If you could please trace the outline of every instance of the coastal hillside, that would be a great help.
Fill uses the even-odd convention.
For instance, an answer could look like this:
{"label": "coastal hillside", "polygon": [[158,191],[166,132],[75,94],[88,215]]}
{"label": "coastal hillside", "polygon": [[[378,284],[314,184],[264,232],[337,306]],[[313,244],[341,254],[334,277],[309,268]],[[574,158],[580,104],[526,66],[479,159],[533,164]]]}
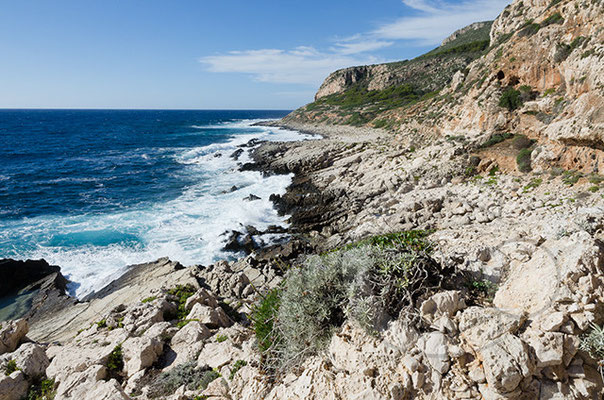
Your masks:
{"label": "coastal hillside", "polygon": [[[602,158],[602,137],[604,126],[603,35],[602,2],[550,1],[516,1],[509,5],[493,23],[470,26],[440,47],[411,61],[367,67],[357,67],[336,72],[329,76],[319,90],[315,102],[301,108],[285,118],[286,122],[315,122],[377,127],[408,136],[410,141],[418,141],[419,135],[463,140],[476,147],[488,143],[493,138],[521,134],[536,142],[532,156],[534,169],[543,170],[556,166],[566,169],[578,169],[585,173],[598,172]],[[503,160],[502,164],[515,164]]]}
{"label": "coastal hillside", "polygon": [[286,120],[293,120],[356,125],[363,125],[373,121],[376,126],[381,127],[385,123],[379,119],[379,115],[388,110],[406,106],[434,97],[449,83],[456,72],[465,68],[489,47],[490,40],[489,35],[493,21],[476,23],[457,31],[443,41],[441,46],[415,59],[390,63],[346,68],[330,74],[318,90],[314,102],[293,112]]}
{"label": "coastal hillside", "polygon": [[[168,258],[129,267],[124,275],[81,300],[70,297],[59,268],[44,262],[3,260],[0,267],[20,266],[22,273],[9,287],[19,286],[20,306],[28,310],[21,319],[0,324],[0,400],[161,399],[177,400],[352,399],[594,400],[604,398],[604,174],[602,170],[604,113],[604,2],[596,0],[515,0],[492,22],[479,22],[452,34],[440,47],[411,61],[339,70],[329,76],[312,102],[280,120],[261,123],[316,135],[314,140],[245,143],[252,153],[236,165],[242,171],[260,171],[263,177],[294,176],[286,192],[270,193],[270,201],[288,223],[288,228],[244,226],[222,236],[225,249],[237,250],[232,259],[187,267]],[[287,240],[261,244],[260,236],[286,234]]]}

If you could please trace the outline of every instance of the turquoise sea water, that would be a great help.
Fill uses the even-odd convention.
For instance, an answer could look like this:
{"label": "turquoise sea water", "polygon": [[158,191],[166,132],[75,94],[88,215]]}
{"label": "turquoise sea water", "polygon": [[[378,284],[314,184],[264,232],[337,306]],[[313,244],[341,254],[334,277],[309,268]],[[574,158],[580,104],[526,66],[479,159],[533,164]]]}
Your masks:
{"label": "turquoise sea water", "polygon": [[[165,256],[186,264],[208,263],[233,255],[222,252],[225,231],[251,225],[261,229],[273,224],[282,225],[284,220],[277,215],[268,199],[271,193],[283,193],[292,176],[263,177],[260,172],[238,171],[238,165],[249,160],[248,147],[239,147],[252,139],[269,140],[299,140],[309,137],[293,131],[251,126],[254,121],[283,117],[287,111],[117,111],[95,110],[0,110],[0,258],[41,258],[62,267],[64,274],[73,282],[70,286],[72,293],[81,296],[102,286],[122,273],[127,265],[149,261]],[[262,200],[249,202],[242,199],[250,194],[258,195]],[[230,156],[240,148],[245,150],[237,161]],[[267,241],[280,239],[267,236]]]}

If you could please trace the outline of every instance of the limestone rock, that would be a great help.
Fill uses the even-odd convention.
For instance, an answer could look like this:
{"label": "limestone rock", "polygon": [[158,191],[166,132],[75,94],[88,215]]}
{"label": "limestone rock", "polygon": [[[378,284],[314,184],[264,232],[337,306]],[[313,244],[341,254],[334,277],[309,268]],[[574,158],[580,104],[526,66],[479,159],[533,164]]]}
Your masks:
{"label": "limestone rock", "polygon": [[197,321],[191,321],[177,332],[173,337],[171,341],[171,348],[177,355],[173,365],[178,365],[197,357],[204,345],[204,341],[211,336],[211,333],[205,325]]}
{"label": "limestone rock", "polygon": [[451,317],[459,310],[465,308],[465,303],[463,299],[461,299],[459,291],[445,291],[437,293],[422,303],[420,310],[422,317],[426,319],[430,322],[433,322],[443,316]]}
{"label": "limestone rock", "polygon": [[546,332],[541,335],[534,333],[525,336],[525,340],[534,350],[536,357],[536,367],[541,368],[551,366],[561,365],[564,360],[564,334],[562,333]]}
{"label": "limestone rock", "polygon": [[518,315],[512,314],[493,308],[470,307],[461,314],[459,324],[459,329],[463,338],[474,348],[478,349],[507,333],[513,333],[517,331],[525,319],[524,315]]}
{"label": "limestone rock", "polygon": [[0,400],[19,400],[23,399],[26,395],[28,390],[29,385],[25,377],[25,374],[21,371],[16,371],[8,376],[4,376],[4,374],[0,374]]}
{"label": "limestone rock", "polygon": [[9,355],[16,363],[18,368],[20,368],[30,379],[37,379],[45,375],[46,370],[50,363],[45,351],[40,345],[33,343],[24,343],[17,350]]}
{"label": "limestone rock", "polygon": [[187,315],[186,319],[191,320],[196,320],[206,325],[210,328],[214,328],[225,327],[231,326],[233,322],[229,318],[221,307],[217,307],[213,308],[209,306],[198,303],[193,305],[193,306],[189,314]]}
{"label": "limestone rock", "polygon": [[152,365],[162,353],[163,347],[163,342],[155,338],[139,337],[134,337],[126,340],[122,345],[123,354],[126,371],[129,377],[135,374],[135,373]]}
{"label": "limestone rock", "polygon": [[480,352],[483,360],[483,365],[487,382],[490,387],[501,393],[508,393],[514,391],[523,379],[530,377],[534,370],[534,366],[525,343],[514,335],[506,333],[483,348]]}
{"label": "limestone rock", "polygon": [[425,356],[433,369],[442,374],[446,373],[450,367],[450,363],[447,348],[447,341],[445,335],[440,332],[431,332],[425,340],[424,349]]}
{"label": "limestone rock", "polygon": [[202,288],[198,290],[198,291],[188,298],[185,304],[185,309],[190,312],[195,304],[200,304],[208,306],[214,308],[218,307],[218,302],[214,296],[210,294],[207,290]]}
{"label": "limestone rock", "polygon": [[28,332],[29,330],[29,326],[26,320],[22,319],[6,322],[0,322],[0,355],[5,353],[14,351],[18,346]]}

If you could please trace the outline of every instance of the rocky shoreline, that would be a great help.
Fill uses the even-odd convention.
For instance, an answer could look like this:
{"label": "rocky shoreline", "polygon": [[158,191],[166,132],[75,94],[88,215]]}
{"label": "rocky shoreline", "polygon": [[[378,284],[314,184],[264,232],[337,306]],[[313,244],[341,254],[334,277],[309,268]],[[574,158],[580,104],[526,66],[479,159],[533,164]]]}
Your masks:
{"label": "rocky shoreline", "polygon": [[[57,385],[57,399],[86,398],[85,391],[114,398],[154,398],[154,382],[177,365],[194,360],[196,371],[217,370],[222,377],[201,391],[182,387],[165,399],[191,399],[200,393],[218,398],[296,398],[307,373],[313,375],[310,398],[322,398],[335,389],[348,399],[353,392],[366,393],[371,382],[374,399],[397,390],[396,398],[431,396],[436,391],[446,398],[485,396],[489,398],[533,398],[561,378],[566,391],[582,391],[584,397],[602,390],[594,360],[579,349],[579,333],[589,330],[589,323],[597,318],[593,305],[599,301],[600,262],[604,219],[603,198],[586,190],[587,181],[570,186],[554,175],[535,185],[534,178],[497,172],[468,176],[464,173],[473,156],[464,145],[452,146],[448,141],[410,150],[411,144],[380,130],[284,124],[287,129],[300,129],[323,135],[320,140],[263,144],[254,151],[254,168],[267,173],[292,173],[296,174],[285,195],[273,198],[281,213],[290,215],[292,241],[257,251],[236,262],[186,268],[167,259],[131,267],[125,275],[83,301],[63,304],[62,308],[38,313],[28,328],[10,325],[1,328],[13,332],[11,342],[26,342],[0,357],[0,365],[14,359],[25,366],[36,353],[42,365],[35,366]],[[472,283],[500,289],[494,293],[482,292],[477,297],[471,286],[440,292],[420,306],[429,330],[406,329],[391,320],[378,340],[348,322],[332,340],[330,356],[345,373],[334,383],[323,382],[324,355],[312,356],[298,372],[292,372],[281,382],[271,383],[263,373],[249,317],[259,294],[276,286],[283,278],[282,262],[297,264],[302,258],[377,234],[404,231],[410,229],[434,229],[428,240],[436,244],[435,259],[444,266],[464,272]],[[31,374],[18,371],[3,380],[17,393],[32,384]],[[117,375],[110,371],[108,360],[119,345],[125,368]],[[408,342],[394,345],[406,358],[407,367],[399,371],[398,357],[383,352],[405,336]],[[371,353],[348,348],[346,342],[375,346]],[[512,351],[518,369],[508,369],[504,355]],[[187,304],[178,303],[182,287],[189,291]],[[244,367],[229,380],[235,361]],[[483,347],[495,339],[503,341],[501,347]],[[174,320],[180,306],[184,308],[180,317]],[[471,379],[459,387],[458,379]],[[403,386],[390,387],[399,380]]]}
{"label": "rocky shoreline", "polygon": [[[289,217],[291,241],[260,249],[254,237],[263,234],[252,227],[230,234],[228,246],[250,253],[240,260],[187,267],[167,259],[131,267],[128,273],[91,297],[33,319],[2,323],[0,336],[0,400],[17,400],[30,393],[55,400],[88,399],[250,400],[255,399],[483,399],[492,400],[601,399],[604,395],[604,200],[600,145],[602,122],[601,68],[602,4],[567,0],[551,2],[515,0],[493,24],[490,47],[464,71],[458,71],[441,95],[379,115],[390,130],[305,122],[325,117],[305,107],[270,125],[321,135],[319,140],[262,144],[253,151],[253,162],[240,167],[269,174],[294,173],[292,184],[283,196],[270,196],[280,213]],[[344,118],[338,106],[324,101],[322,111]]]}

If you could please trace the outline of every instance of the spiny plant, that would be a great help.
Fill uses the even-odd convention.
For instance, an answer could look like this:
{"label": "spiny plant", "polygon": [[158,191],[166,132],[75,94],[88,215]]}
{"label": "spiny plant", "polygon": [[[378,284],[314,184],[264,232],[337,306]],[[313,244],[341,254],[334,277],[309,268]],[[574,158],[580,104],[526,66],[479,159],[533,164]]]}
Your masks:
{"label": "spiny plant", "polygon": [[168,290],[168,294],[175,297],[175,301],[177,306],[177,313],[175,317],[179,320],[185,319],[188,314],[186,307],[185,308],[187,299],[195,293],[196,289],[191,285],[177,285],[177,286]]}
{"label": "spiny plant", "polygon": [[149,395],[152,398],[164,398],[168,395],[173,393],[178,388],[184,385],[189,390],[205,390],[209,384],[220,376],[219,373],[206,367],[198,369],[196,361],[191,361],[176,366],[170,370],[162,373],[156,378],[150,386]]}
{"label": "spiny plant", "polygon": [[366,329],[369,333],[377,334],[387,318],[401,318],[411,324],[419,323],[420,318],[416,308],[418,299],[441,285],[446,273],[429,255],[432,246],[424,239],[426,232],[413,231],[370,238],[336,251],[310,257],[300,266],[289,270],[281,287],[266,294],[255,308],[252,317],[259,347],[262,353],[264,365],[269,371],[278,372],[296,365],[309,355],[319,352],[328,344],[333,332],[349,319]]}

